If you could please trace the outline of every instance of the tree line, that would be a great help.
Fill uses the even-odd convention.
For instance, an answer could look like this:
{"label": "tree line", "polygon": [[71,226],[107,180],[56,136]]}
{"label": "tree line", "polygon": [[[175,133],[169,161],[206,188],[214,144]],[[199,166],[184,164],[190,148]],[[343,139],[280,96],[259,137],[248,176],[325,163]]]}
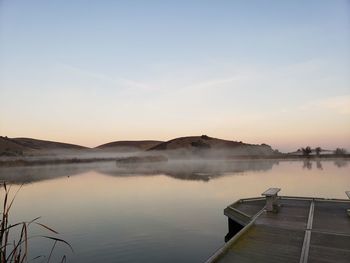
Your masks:
{"label": "tree line", "polygon": [[[328,151],[321,148],[322,147],[317,147],[313,149],[309,146],[304,147],[306,148],[303,147],[297,150],[303,154],[301,155],[307,156],[311,155],[313,151],[318,157],[320,155],[322,151]],[[346,155],[347,153],[347,151],[343,148],[336,148],[333,152],[334,155]]]}

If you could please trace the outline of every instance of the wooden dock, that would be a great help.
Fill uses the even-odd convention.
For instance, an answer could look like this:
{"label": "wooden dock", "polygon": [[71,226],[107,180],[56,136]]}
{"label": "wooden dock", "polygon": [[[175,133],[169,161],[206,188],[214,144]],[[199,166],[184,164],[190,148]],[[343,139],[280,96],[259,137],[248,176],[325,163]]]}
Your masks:
{"label": "wooden dock", "polygon": [[206,261],[207,263],[220,262],[295,262],[299,263],[328,262],[350,262],[350,217],[348,213],[350,206],[350,200],[293,197],[283,196],[278,196],[276,190],[275,198],[270,199],[275,203],[270,204],[267,197],[246,199],[242,199],[230,205],[223,212],[228,218],[229,232],[226,237],[227,243]]}

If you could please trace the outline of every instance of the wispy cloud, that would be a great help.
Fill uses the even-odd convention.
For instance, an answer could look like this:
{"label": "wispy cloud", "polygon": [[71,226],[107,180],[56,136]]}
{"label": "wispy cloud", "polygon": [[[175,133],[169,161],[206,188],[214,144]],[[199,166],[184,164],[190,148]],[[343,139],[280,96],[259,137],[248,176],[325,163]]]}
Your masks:
{"label": "wispy cloud", "polygon": [[304,111],[311,110],[326,110],[331,111],[338,114],[346,115],[350,115],[350,95],[346,95],[344,96],[339,96],[331,97],[323,99],[316,100],[309,102],[306,104],[300,107],[300,109]]}
{"label": "wispy cloud", "polygon": [[[326,61],[318,59],[314,59],[281,66],[251,65],[240,66],[234,65],[228,65],[219,69],[212,69],[208,70],[204,65],[201,72],[216,72],[216,76],[208,77],[204,74],[199,76],[191,82],[183,82],[178,88],[187,90],[214,89],[225,87],[229,87],[237,89],[247,89],[245,88],[259,89],[263,87],[272,88],[282,88],[280,87],[295,89],[297,88],[302,89],[307,86],[312,88],[314,84],[310,85],[310,76],[318,76],[319,82],[317,84],[321,85],[325,77],[333,76],[333,72],[329,72]],[[168,81],[173,86],[178,85],[176,78]],[[188,72],[184,72],[179,76],[188,74]]]}
{"label": "wispy cloud", "polygon": [[192,85],[185,86],[186,89],[195,89],[212,88],[216,88],[221,85],[224,85],[232,83],[241,79],[242,77],[243,76],[235,75],[237,76],[227,77],[225,78],[211,79],[204,81],[191,84]]}
{"label": "wispy cloud", "polygon": [[108,75],[89,71],[90,70],[82,69],[82,68],[66,64],[60,64],[63,68],[69,71],[86,77],[95,79],[112,84],[119,87],[134,89],[150,90],[154,89],[149,85],[145,83],[129,79],[119,76],[114,76],[112,77]]}

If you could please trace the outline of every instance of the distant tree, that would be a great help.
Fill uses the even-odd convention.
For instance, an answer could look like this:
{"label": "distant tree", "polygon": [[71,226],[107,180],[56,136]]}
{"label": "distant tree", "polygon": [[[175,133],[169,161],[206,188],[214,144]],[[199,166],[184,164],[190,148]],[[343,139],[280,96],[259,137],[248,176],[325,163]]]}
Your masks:
{"label": "distant tree", "polygon": [[334,152],[335,155],[344,155],[348,152],[343,148],[336,148],[336,150]]}
{"label": "distant tree", "polygon": [[305,156],[309,156],[311,154],[312,150],[310,146],[308,146],[304,148],[301,148],[302,154]]}
{"label": "distant tree", "polygon": [[273,150],[273,154],[278,155],[282,153],[277,149],[274,149],[276,150]]}
{"label": "distant tree", "polygon": [[316,147],[315,150],[316,155],[319,156],[322,150],[322,148],[320,147]]}

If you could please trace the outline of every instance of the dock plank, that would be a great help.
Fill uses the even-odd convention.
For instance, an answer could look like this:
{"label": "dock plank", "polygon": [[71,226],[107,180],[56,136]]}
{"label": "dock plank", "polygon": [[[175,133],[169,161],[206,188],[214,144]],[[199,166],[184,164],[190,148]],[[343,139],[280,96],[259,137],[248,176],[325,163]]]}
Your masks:
{"label": "dock plank", "polygon": [[312,246],[310,247],[309,258],[308,263],[349,263],[350,261],[350,251],[341,249],[325,247],[323,246]]}
{"label": "dock plank", "polygon": [[259,213],[254,217],[253,212],[260,211],[264,207],[263,200],[252,200],[250,205],[249,201],[237,202],[233,204],[236,209],[253,216],[254,220],[248,226],[243,229],[242,235],[231,242],[215,257],[210,262],[241,262],[245,263],[256,262],[301,262],[321,262],[350,262],[350,219],[346,211],[350,206],[350,200],[331,200],[316,198],[304,198],[280,197],[278,213],[266,212]]}
{"label": "dock plank", "polygon": [[234,244],[223,258],[218,261],[219,262],[272,262],[299,262],[299,259],[301,251],[301,245],[303,241],[304,233],[302,230],[297,230],[291,231],[287,229],[283,229],[265,225],[261,225],[257,226],[254,226],[245,234],[241,238],[238,242]]}
{"label": "dock plank", "polygon": [[280,200],[281,206],[278,213],[265,213],[260,216],[256,222],[256,224],[263,224],[270,225],[276,227],[294,229],[298,229],[305,230],[308,218],[309,209],[311,201],[301,201],[296,204],[290,200]]}
{"label": "dock plank", "polygon": [[339,233],[345,233],[350,235],[350,218],[347,214],[346,210],[350,207],[350,202],[337,202],[315,201],[315,207],[314,224],[313,229],[319,231],[323,231]]}
{"label": "dock plank", "polygon": [[253,216],[259,212],[264,206],[266,201],[263,199],[261,200],[257,200],[242,202],[238,202],[231,205],[233,207],[239,210],[252,217]]}

